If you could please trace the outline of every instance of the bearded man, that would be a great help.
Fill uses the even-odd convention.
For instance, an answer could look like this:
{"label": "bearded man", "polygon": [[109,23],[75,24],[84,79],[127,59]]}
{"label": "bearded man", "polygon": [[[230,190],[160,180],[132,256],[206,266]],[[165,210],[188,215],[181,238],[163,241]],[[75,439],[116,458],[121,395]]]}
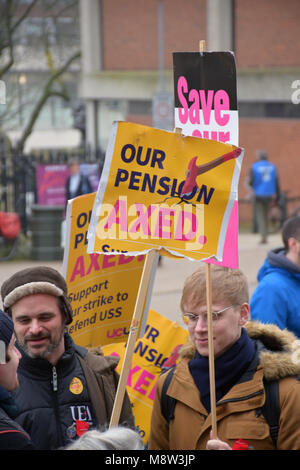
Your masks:
{"label": "bearded man", "polygon": [[[100,348],[96,350],[88,350],[76,345],[69,334],[65,332],[65,326],[72,322],[72,308],[67,296],[67,285],[60,273],[51,267],[39,266],[22,270],[16,273],[2,284],[1,293],[4,310],[12,317],[18,347],[22,355],[18,371],[19,387],[15,394],[15,399],[18,405],[18,413],[16,420],[29,434],[36,448],[40,450],[58,449],[64,447],[77,438],[86,430],[109,424],[118,382],[118,376],[114,369],[119,361],[115,357],[103,355]],[[134,428],[134,421],[128,396],[125,396],[119,423]]]}

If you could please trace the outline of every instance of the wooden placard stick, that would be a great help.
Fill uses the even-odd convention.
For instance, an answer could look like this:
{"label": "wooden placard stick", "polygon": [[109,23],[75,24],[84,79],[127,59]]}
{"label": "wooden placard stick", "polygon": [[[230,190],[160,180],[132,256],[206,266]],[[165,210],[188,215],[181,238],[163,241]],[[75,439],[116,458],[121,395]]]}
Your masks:
{"label": "wooden placard stick", "polygon": [[[209,360],[209,368],[210,390],[210,395],[212,423],[212,438],[216,439],[217,437],[216,401],[215,373],[214,353],[213,338],[212,313],[212,300],[211,277],[211,264],[206,262],[206,288],[207,310],[208,334]],[[199,50],[201,55],[206,49],[206,44],[205,40],[200,40],[199,45]]]}
{"label": "wooden placard stick", "polygon": [[199,50],[202,55],[203,51],[204,53],[206,49],[206,41],[204,40],[200,40],[199,43]]}
{"label": "wooden placard stick", "polygon": [[128,376],[133,355],[134,347],[136,342],[140,324],[142,319],[143,311],[151,275],[156,252],[152,250],[146,254],[146,256],[139,288],[136,301],[135,308],[131,323],[130,330],[126,347],[122,369],[120,375],[119,381],[109,426],[110,428],[118,425],[124,398]]}
{"label": "wooden placard stick", "polygon": [[210,392],[211,415],[212,423],[212,438],[216,439],[217,437],[216,401],[215,373],[214,352],[213,337],[212,314],[212,300],[211,277],[211,264],[206,262],[206,288],[207,310],[208,336],[209,360],[209,370]]}

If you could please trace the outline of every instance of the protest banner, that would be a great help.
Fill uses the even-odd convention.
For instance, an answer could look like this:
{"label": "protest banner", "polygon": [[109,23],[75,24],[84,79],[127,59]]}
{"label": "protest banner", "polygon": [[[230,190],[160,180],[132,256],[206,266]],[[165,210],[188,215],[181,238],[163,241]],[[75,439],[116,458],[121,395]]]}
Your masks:
{"label": "protest banner", "polygon": [[[70,334],[79,346],[90,347],[108,344],[127,340],[143,269],[145,257],[141,255],[136,257],[129,257],[124,254],[118,255],[111,253],[107,256],[87,253],[87,233],[91,214],[96,194],[92,193],[75,198],[68,202],[66,220],[66,245],[64,253],[63,266],[62,270],[68,286],[68,295],[73,311],[73,322],[67,327]],[[148,294],[150,298],[151,286],[150,282]],[[145,303],[145,312],[148,308],[148,303]]]}
{"label": "protest banner", "polygon": [[174,87],[175,126],[181,128],[183,134],[238,145],[238,118],[236,84],[236,68],[234,54],[228,51],[224,52],[173,52]]}
{"label": "protest banner", "polygon": [[109,244],[120,251],[127,251],[129,255],[147,254],[126,350],[126,355],[111,419],[110,426],[117,425],[130,364],[136,329],[139,325],[141,318],[140,307],[147,284],[153,251],[163,248],[172,254],[200,260],[212,257],[222,260],[225,236],[229,218],[236,195],[243,150],[233,146],[210,140],[194,138],[126,122],[114,122],[106,154],[105,164],[94,204],[88,236],[88,253],[105,253],[104,246]]}
{"label": "protest banner", "polygon": [[[175,126],[182,129],[182,134],[226,142],[238,146],[239,126],[238,119],[235,58],[233,52],[205,52],[205,41],[200,42],[200,52],[173,52],[174,90],[174,116]],[[238,268],[238,202],[236,198],[231,212],[225,238],[224,254],[221,262],[211,258],[205,262],[222,265],[236,269]]]}
{"label": "protest banner", "polygon": [[[37,203],[41,205],[57,205],[66,206],[66,182],[69,174],[68,164],[41,164],[36,166]],[[80,165],[80,173],[87,175],[89,178],[93,191],[97,191],[99,180],[99,169],[98,164],[84,163]]]}
{"label": "protest banner", "polygon": [[[178,348],[187,341],[188,332],[177,323],[173,322],[151,309],[150,308],[144,336],[135,343],[132,359],[126,385],[126,389],[133,407],[133,412],[136,424],[145,444],[147,443],[149,436],[151,419],[156,381],[168,359],[172,356],[172,363],[175,364],[178,356]],[[108,345],[103,347],[104,354],[113,354],[121,357],[117,369],[120,374],[124,361],[125,351],[126,347],[125,343],[117,343],[112,345]]]}
{"label": "protest banner", "polygon": [[144,254],[154,249],[158,250],[162,248],[174,255],[199,260],[215,257],[218,261],[222,260],[226,232],[229,219],[236,197],[243,150],[234,146],[210,140],[197,138],[126,122],[114,122],[106,154],[105,163],[93,209],[88,238],[88,253],[104,253],[108,243],[121,251],[127,251],[129,255]]}
{"label": "protest banner", "polygon": [[69,174],[68,168],[66,164],[55,164],[57,165],[49,164],[45,164],[41,165],[37,165],[36,170],[37,196],[38,204],[43,205],[58,205],[65,206],[66,202],[65,189],[65,185],[67,178]]}

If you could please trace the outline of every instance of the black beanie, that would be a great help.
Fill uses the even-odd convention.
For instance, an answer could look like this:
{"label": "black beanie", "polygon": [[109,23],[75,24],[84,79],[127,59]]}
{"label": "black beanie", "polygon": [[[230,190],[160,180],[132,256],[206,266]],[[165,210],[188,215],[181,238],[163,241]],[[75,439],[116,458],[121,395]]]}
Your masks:
{"label": "black beanie", "polygon": [[6,363],[6,351],[9,344],[14,331],[13,321],[11,319],[7,314],[0,310],[0,364],[2,364]]}

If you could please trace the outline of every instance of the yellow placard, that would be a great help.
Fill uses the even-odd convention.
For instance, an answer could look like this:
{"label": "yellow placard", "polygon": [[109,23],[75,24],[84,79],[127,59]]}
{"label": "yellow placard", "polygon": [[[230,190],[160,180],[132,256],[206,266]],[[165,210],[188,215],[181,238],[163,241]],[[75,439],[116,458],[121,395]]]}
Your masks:
{"label": "yellow placard", "polygon": [[[148,441],[150,429],[152,410],[155,393],[155,385],[158,377],[162,371],[162,367],[174,352],[174,358],[175,364],[178,347],[186,342],[189,333],[177,323],[173,322],[150,309],[144,336],[136,342],[126,387],[130,400],[133,405],[133,412],[136,424],[145,443]],[[125,343],[117,343],[119,344],[108,345],[103,347],[104,355],[113,354],[121,357],[116,371],[120,372],[122,368],[125,351]]]}
{"label": "yellow placard", "polygon": [[192,259],[201,260],[214,257],[218,260],[222,260],[226,231],[232,208],[237,196],[237,188],[243,151],[234,146],[214,141],[190,137],[145,126],[124,122],[115,122],[113,126],[107,150],[104,168],[97,192],[88,235],[88,253],[102,253],[117,249],[131,254],[146,253],[152,249],[163,249],[176,256],[184,256]]}
{"label": "yellow placard", "polygon": [[106,256],[97,253],[87,254],[87,234],[91,213],[95,198],[95,192],[74,199],[68,202],[66,221],[66,245],[63,263],[63,273],[68,286],[68,295],[73,311],[73,322],[67,327],[68,331],[79,346],[90,347],[123,341],[127,339],[141,278],[145,257],[141,255],[136,257],[110,253]]}

